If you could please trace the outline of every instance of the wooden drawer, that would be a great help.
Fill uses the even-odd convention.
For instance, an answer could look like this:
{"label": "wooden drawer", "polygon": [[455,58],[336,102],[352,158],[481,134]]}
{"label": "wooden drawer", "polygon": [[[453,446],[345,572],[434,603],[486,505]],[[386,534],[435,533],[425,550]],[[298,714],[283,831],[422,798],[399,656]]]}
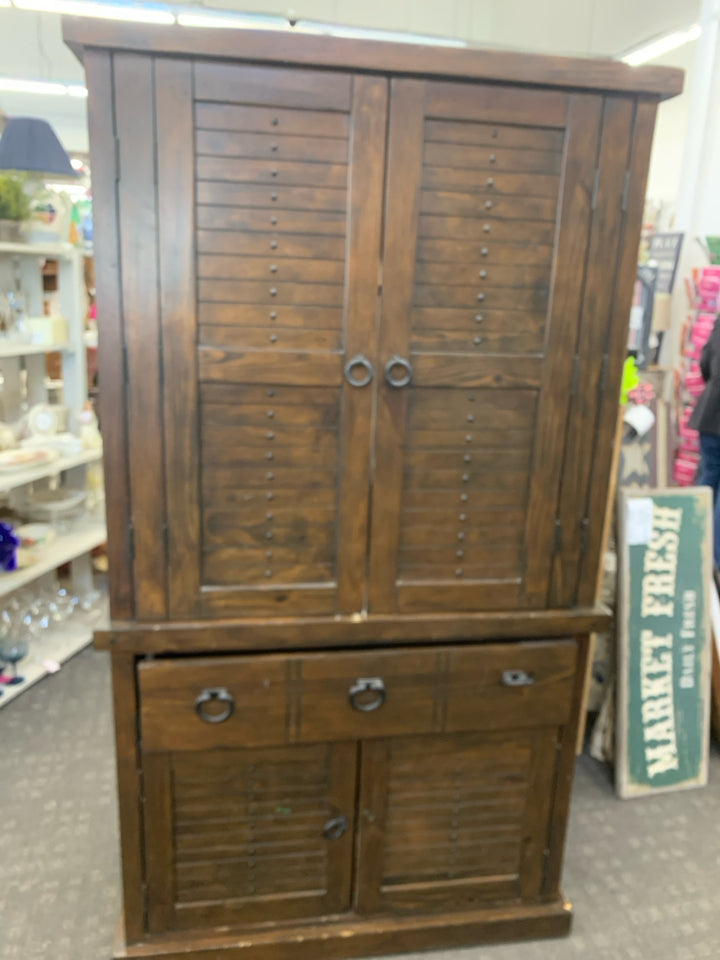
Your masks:
{"label": "wooden drawer", "polygon": [[143,750],[148,751],[183,750],[361,739],[407,735],[525,727],[537,724],[562,725],[570,716],[577,646],[573,640],[394,649],[377,652],[169,659],[140,663],[139,675]]}

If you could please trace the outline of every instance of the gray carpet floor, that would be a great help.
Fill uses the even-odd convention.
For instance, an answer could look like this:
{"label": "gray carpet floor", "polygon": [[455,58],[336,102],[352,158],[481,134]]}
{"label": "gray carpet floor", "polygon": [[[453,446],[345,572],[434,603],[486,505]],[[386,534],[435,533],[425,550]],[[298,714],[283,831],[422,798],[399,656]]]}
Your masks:
{"label": "gray carpet floor", "polygon": [[[0,712],[0,959],[5,960],[108,960],[120,901],[109,675],[106,656],[87,650]],[[583,756],[578,765],[563,890],[576,906],[574,929],[570,939],[497,946],[421,955],[427,960],[661,960],[720,960],[720,754],[713,750],[709,788],[625,803],[615,799],[606,768]]]}

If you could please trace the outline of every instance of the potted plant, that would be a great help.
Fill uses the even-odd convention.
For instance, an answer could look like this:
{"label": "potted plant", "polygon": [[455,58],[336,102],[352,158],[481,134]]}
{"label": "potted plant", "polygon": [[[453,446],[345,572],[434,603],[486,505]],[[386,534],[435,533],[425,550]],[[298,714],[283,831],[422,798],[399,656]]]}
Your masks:
{"label": "potted plant", "polygon": [[0,242],[16,242],[20,240],[20,223],[28,217],[30,212],[30,199],[24,190],[22,181],[15,176],[8,174],[0,174]]}

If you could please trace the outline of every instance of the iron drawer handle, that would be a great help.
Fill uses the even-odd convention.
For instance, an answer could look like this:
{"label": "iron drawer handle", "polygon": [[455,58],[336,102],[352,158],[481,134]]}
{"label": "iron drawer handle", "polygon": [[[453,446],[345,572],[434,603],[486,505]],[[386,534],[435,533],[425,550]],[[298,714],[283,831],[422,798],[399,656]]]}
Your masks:
{"label": "iron drawer handle", "polygon": [[[388,361],[385,366],[385,377],[388,384],[394,388],[403,388],[411,383],[413,376],[413,372],[411,364],[405,359],[394,354]],[[395,366],[402,368],[405,372],[404,375],[398,378],[393,378],[392,371]]]}
{"label": "iron drawer handle", "polygon": [[[363,387],[369,384],[373,378],[374,372],[371,362],[362,354],[358,354],[347,362],[344,368],[345,376],[349,384],[355,387]],[[355,379],[352,374],[353,369],[358,366],[363,368],[365,372],[364,376],[359,379]]]}
{"label": "iron drawer handle", "polygon": [[345,833],[348,827],[348,821],[345,815],[340,815],[327,821],[324,825],[322,833],[323,837],[328,840],[335,840],[341,838]]}
{"label": "iron drawer handle", "polygon": [[534,684],[535,680],[534,676],[523,670],[505,670],[502,674],[502,683],[506,686],[515,687],[528,686]]}
{"label": "iron drawer handle", "polygon": [[[226,688],[205,688],[195,701],[195,710],[199,718],[208,723],[220,723],[228,719],[234,711],[235,706],[235,702],[234,698]],[[206,712],[204,708],[205,704],[216,702],[227,704],[225,708],[222,712],[216,714]]]}
{"label": "iron drawer handle", "polygon": [[[363,712],[372,712],[379,709],[386,702],[387,696],[385,685],[381,678],[358,678],[355,683],[351,686],[348,693],[349,697],[349,702],[353,709]],[[376,695],[369,700],[360,700],[358,697],[369,692]]]}

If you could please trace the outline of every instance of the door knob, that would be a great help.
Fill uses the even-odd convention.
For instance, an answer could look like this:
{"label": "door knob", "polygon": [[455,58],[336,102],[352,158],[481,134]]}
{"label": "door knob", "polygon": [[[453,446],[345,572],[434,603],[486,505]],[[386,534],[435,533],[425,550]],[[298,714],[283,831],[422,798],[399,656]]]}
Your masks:
{"label": "door knob", "polygon": [[359,678],[348,690],[349,701],[352,708],[361,712],[372,712],[383,706],[387,697],[384,681],[380,678]]}
{"label": "door knob", "polygon": [[[363,387],[369,384],[373,378],[374,372],[371,362],[362,354],[358,354],[347,362],[344,368],[344,372],[347,382],[351,385],[357,387]],[[356,379],[353,372],[357,367],[361,368],[365,371],[362,376]]]}
{"label": "door knob", "polygon": [[523,670],[516,669],[514,670],[505,670],[502,674],[502,681],[503,685],[515,687],[526,686],[532,685],[535,680],[534,676]]}
{"label": "door knob", "polygon": [[[225,721],[232,715],[235,705],[235,700],[231,693],[225,688],[207,688],[195,699],[195,710],[199,718],[208,723],[219,723]],[[206,704],[219,703],[225,704],[224,709],[217,713],[206,711]]]}
{"label": "door knob", "polygon": [[348,827],[348,821],[345,815],[340,815],[327,821],[324,825],[322,833],[323,837],[328,840],[335,840],[341,838],[345,833]]}
{"label": "door knob", "polygon": [[[394,388],[403,388],[411,383],[413,376],[413,372],[412,367],[408,360],[394,354],[388,361],[385,366],[385,377],[388,384]],[[404,372],[401,376],[397,377],[393,375],[394,369],[400,367]]]}

